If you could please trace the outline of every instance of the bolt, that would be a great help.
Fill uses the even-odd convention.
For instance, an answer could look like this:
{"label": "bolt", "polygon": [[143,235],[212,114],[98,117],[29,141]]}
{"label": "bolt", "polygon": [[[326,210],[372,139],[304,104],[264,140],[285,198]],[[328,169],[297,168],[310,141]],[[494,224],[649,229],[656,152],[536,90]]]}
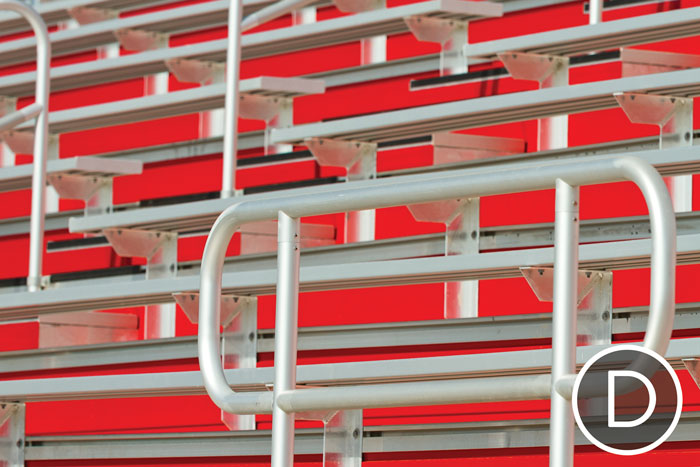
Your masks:
{"label": "bolt", "polygon": [[689,141],[691,137],[691,136],[690,132],[686,132],[684,135],[684,137],[685,141]]}
{"label": "bolt", "polygon": [[472,231],[471,233],[471,237],[472,239],[476,239],[477,237],[477,233],[476,231]]}
{"label": "bolt", "polygon": [[352,433],[352,435],[353,439],[357,439],[359,436],[359,429],[357,428],[355,428]]}
{"label": "bolt", "polygon": [[255,334],[252,332],[250,332],[248,336],[249,341],[251,341],[252,342],[255,338]]}
{"label": "bolt", "polygon": [[606,311],[603,312],[601,318],[602,316],[603,321],[608,321],[610,318],[610,312],[606,310]]}
{"label": "bolt", "polygon": [[18,440],[16,444],[18,448],[22,448],[23,444],[23,440],[21,439],[19,440]]}

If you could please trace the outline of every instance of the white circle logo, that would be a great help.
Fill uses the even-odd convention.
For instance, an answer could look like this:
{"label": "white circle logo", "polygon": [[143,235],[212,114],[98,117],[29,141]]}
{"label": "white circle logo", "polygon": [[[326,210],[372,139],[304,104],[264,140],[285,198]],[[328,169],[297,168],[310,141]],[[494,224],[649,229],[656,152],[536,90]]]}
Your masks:
{"label": "white circle logo", "polygon": [[641,346],[625,344],[604,349],[588,360],[576,377],[572,395],[572,407],[578,427],[590,442],[608,453],[629,456],[646,453],[657,447],[669,437],[678,424],[682,410],[682,393],[680,383],[674,370],[666,360],[655,352]]}

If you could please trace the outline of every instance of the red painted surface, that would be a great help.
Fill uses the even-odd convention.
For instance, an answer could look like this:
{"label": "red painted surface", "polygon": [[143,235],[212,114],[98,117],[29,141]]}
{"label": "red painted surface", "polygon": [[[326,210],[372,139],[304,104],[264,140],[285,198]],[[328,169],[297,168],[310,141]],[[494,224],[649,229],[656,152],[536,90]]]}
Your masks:
{"label": "red painted surface", "polygon": [[[201,431],[222,431],[218,410],[206,396],[30,403],[27,408],[28,435],[55,435]],[[295,103],[295,123],[299,123],[535,89],[535,84],[507,79],[411,92],[408,81],[437,75],[426,73],[329,89],[324,95],[299,98]],[[441,319],[443,285],[427,285],[309,293],[301,295],[300,326],[308,326]],[[147,165],[143,174],[115,180],[115,203],[220,190],[221,154],[204,157]],[[61,157],[101,153],[197,138],[198,115],[190,115],[61,135]],[[548,417],[548,401],[365,411],[366,425],[464,422]],[[538,448],[366,455],[365,465],[380,467],[391,465],[421,466],[454,465],[486,466],[547,465],[547,449]],[[470,26],[470,41],[478,42],[587,23],[580,0],[565,4],[512,14],[504,18],[474,22]],[[246,61],[240,70],[243,78],[265,75],[292,76],[359,65],[359,44],[353,43]],[[547,340],[465,345],[300,353],[300,364],[420,357],[548,347]],[[481,200],[482,227],[554,221],[554,193],[550,191],[486,197]],[[621,110],[617,109],[570,116],[569,144],[573,146],[653,135],[656,128],[630,124]],[[697,466],[700,442],[668,443],[651,453],[633,458],[615,457],[593,448],[577,449],[576,466]],[[551,311],[551,304],[538,302],[523,279],[481,281],[480,314],[488,316]],[[641,194],[629,183],[582,188],[581,217],[586,219],[647,214]],[[52,93],[51,110],[60,110],[142,96],[144,81],[139,79]],[[45,254],[45,274],[139,264],[143,260],[120,258],[107,248]],[[306,161],[279,166],[239,170],[236,183],[241,188],[341,174],[336,170],[317,167],[314,162]],[[29,467],[70,466],[191,466],[226,465],[255,466],[269,464],[269,458],[206,458],[123,461],[28,461]],[[22,374],[0,374],[0,380],[10,379],[197,370],[196,360],[45,371]],[[378,210],[377,239],[440,232],[443,226],[415,222],[405,207]],[[648,304],[648,270],[614,272],[614,307]],[[27,273],[27,236],[0,237],[0,252],[4,260],[0,278],[20,277]],[[431,164],[431,152],[426,146],[381,152],[377,163],[380,172]],[[39,340],[37,323],[0,325],[0,351],[34,348]],[[536,151],[537,125],[533,120],[472,130],[468,133],[524,139],[528,152]],[[439,51],[434,44],[418,42],[408,33],[388,39],[388,59],[397,59]],[[699,1],[683,0],[605,11],[605,21],[700,5]],[[677,302],[700,301],[699,289],[700,265],[678,267]],[[619,62],[572,69],[571,84],[621,77]],[[30,193],[26,191],[0,194],[1,219],[29,215]],[[225,27],[171,36],[171,47],[225,38]],[[182,262],[201,258],[205,237],[180,239],[178,256]],[[650,49],[694,53],[698,48],[698,38],[642,46]],[[685,410],[699,410],[700,395],[686,372],[679,372],[685,392]],[[264,296],[259,299],[259,328],[274,327],[274,297]],[[92,51],[54,59],[54,66],[96,59]],[[179,336],[196,334],[196,327],[179,314],[177,332]],[[34,69],[33,63],[0,68],[0,76]],[[314,220],[343,229],[343,216],[337,215]],[[270,22],[254,31],[289,26],[289,17]],[[47,241],[79,237],[64,231],[47,233]],[[342,15],[334,7],[318,11],[319,20]],[[241,132],[262,128],[260,122],[240,121]],[[318,456],[299,457],[298,465],[320,465]],[[272,366],[272,354],[260,354],[258,366]],[[271,418],[260,415],[257,427],[268,430]],[[61,201],[61,209],[80,209],[81,203]],[[170,77],[171,91],[190,88]],[[229,254],[239,254],[239,240],[235,236]],[[18,163],[31,163],[31,156],[18,155]],[[700,336],[699,330],[683,332],[677,336]],[[143,317],[142,309],[122,310]],[[126,14],[139,14],[163,8],[158,7]],[[32,98],[22,98],[20,106],[30,103]],[[641,336],[617,336],[621,339],[637,339]],[[260,155],[258,149],[244,155]]]}

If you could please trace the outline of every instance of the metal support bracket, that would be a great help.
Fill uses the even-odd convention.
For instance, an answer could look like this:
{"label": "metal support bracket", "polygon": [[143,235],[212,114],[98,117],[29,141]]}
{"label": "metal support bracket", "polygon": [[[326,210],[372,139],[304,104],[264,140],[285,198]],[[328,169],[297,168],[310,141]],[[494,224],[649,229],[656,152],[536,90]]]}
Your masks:
{"label": "metal support bracket", "polygon": [[[107,229],[102,232],[117,254],[126,257],[142,257],[147,259],[146,279],[160,279],[177,277],[177,234],[170,232],[160,232],[130,229]],[[175,337],[175,303],[165,303],[165,304],[151,305],[146,306],[145,321],[145,339],[151,339],[169,337]]]}
{"label": "metal support bracket", "polygon": [[[0,167],[7,167],[16,165],[15,158],[15,154],[10,147],[6,140],[4,144],[0,144]],[[17,100],[15,97],[5,96],[0,96],[0,117],[10,114],[16,110],[16,104]],[[4,139],[5,134],[0,136]]]}
{"label": "metal support bracket", "polygon": [[405,18],[406,24],[417,40],[425,42],[434,42],[440,44],[441,48],[440,61],[440,76],[464,73],[468,72],[468,62],[465,47],[468,42],[468,21],[416,15]]}
{"label": "metal support bracket", "polygon": [[341,410],[329,412],[308,412],[295,414],[297,419],[308,420],[320,420],[324,426],[323,457],[323,467],[360,467],[362,463],[363,419],[363,410]]}
{"label": "metal support bracket", "polygon": [[[164,61],[167,68],[176,78],[179,82],[195,83],[202,85],[208,85],[216,83],[223,83],[225,79],[225,64],[211,61],[193,59],[177,58]],[[220,136],[224,134],[224,108],[199,112],[199,138],[207,138],[215,136]]]}
{"label": "metal support bracket", "polygon": [[[141,52],[163,48],[167,48],[169,44],[169,35],[162,33],[151,31],[123,28],[115,31],[114,33],[121,47],[129,51]],[[147,96],[165,94],[168,92],[169,73],[164,72],[144,77],[144,94]]]}
{"label": "metal support bracket", "polygon": [[386,4],[385,0],[332,0],[338,10],[348,13],[357,13],[375,10],[384,8]]}
{"label": "metal support bracket", "polygon": [[67,9],[67,13],[80,25],[85,25],[112,19],[119,18],[119,10],[114,9],[83,6],[78,6]]}
{"label": "metal support bracket", "polygon": [[260,120],[264,121],[266,125],[264,133],[264,148],[265,154],[272,154],[292,151],[292,145],[270,145],[270,139],[272,128],[283,128],[293,126],[293,98],[276,96],[268,96],[260,94],[255,94],[241,93],[239,97],[239,116],[242,118]]}
{"label": "metal support bracket", "polygon": [[56,191],[61,199],[79,199],[85,201],[85,215],[110,213],[112,210],[113,181],[112,177],[106,177],[75,174],[49,174],[46,179]]}
{"label": "metal support bracket", "polygon": [[696,357],[694,358],[682,359],[684,365],[688,371],[693,380],[700,389],[700,358]]}
{"label": "metal support bracket", "polygon": [[[33,130],[23,130],[21,131],[11,130],[0,135],[3,139],[11,152],[13,157],[12,165],[14,165],[14,154],[33,154],[35,134]],[[51,185],[45,192],[46,202],[46,213],[54,213],[59,211],[59,195]],[[55,134],[48,134],[48,148],[46,156],[47,161],[59,159],[59,135]]]}
{"label": "metal support bracket", "polygon": [[[657,125],[660,133],[659,142],[659,147],[663,149],[678,147],[688,147],[693,145],[693,98],[631,93],[616,93],[615,98],[629,119],[633,123]],[[673,200],[675,212],[687,212],[692,210],[692,175],[684,175],[665,179]]]}
{"label": "metal support bracket", "polygon": [[0,405],[0,467],[24,467],[25,430],[25,403],[12,403],[2,402]]}
{"label": "metal support bracket", "polygon": [[56,313],[39,316],[39,348],[53,348],[65,346],[88,345],[105,343],[130,341],[138,339],[139,325],[137,316],[132,314],[88,311],[90,312],[76,312]]}
{"label": "metal support bracket", "polygon": [[[250,298],[228,294],[221,295],[221,311],[220,322],[222,327],[226,328],[237,315],[244,304],[245,299]],[[199,306],[199,292],[183,292],[181,293],[174,293],[173,296],[176,302],[181,308],[191,323],[198,324]]]}
{"label": "metal support bracket", "polygon": [[[229,295],[221,295],[221,324],[223,331],[221,342],[223,367],[227,369],[248,368],[255,368],[257,363],[257,297],[252,297]],[[199,293],[193,292],[174,293],[173,296],[191,322],[197,325],[199,313]],[[242,415],[232,414],[222,411],[221,419],[230,431],[255,430],[255,415]]]}
{"label": "metal support bracket", "polygon": [[434,165],[485,159],[501,156],[524,153],[526,148],[524,141],[519,139],[486,136],[445,132],[432,134],[433,160]]}
{"label": "metal support bracket", "polygon": [[[479,250],[479,197],[470,199],[460,199],[410,205],[407,207],[416,221],[423,222],[429,222],[442,223],[446,226],[445,241],[445,255],[470,254],[477,254]],[[471,317],[478,317],[478,281],[445,282],[444,298],[444,318],[449,319]]]}
{"label": "metal support bracket", "polygon": [[[541,89],[568,85],[569,58],[565,57],[518,52],[504,52],[497,55],[514,79],[520,79],[538,82]],[[563,148],[568,147],[568,115],[562,115],[538,120],[538,151]]]}
{"label": "metal support bracket", "polygon": [[622,64],[622,76],[625,77],[680,70],[700,67],[700,55],[657,51],[637,49],[622,48],[620,52],[620,60]]}
{"label": "metal support bracket", "polygon": [[168,69],[180,82],[187,83],[195,83],[205,85],[223,82],[225,75],[225,65],[222,63],[211,61],[192,59],[176,58],[166,60],[165,63]]}
{"label": "metal support bracket", "polygon": [[[320,166],[337,167],[345,168],[347,172],[347,181],[376,179],[376,166],[377,144],[364,142],[318,138],[309,138],[304,142]],[[355,212],[346,213],[345,232],[345,239],[347,243],[362,241],[370,241],[374,239],[375,229],[375,210],[370,210]]]}
{"label": "metal support bracket", "polygon": [[[577,322],[577,341],[579,345],[598,345],[611,343],[612,333],[612,272],[579,270],[577,282],[577,303],[578,307]],[[539,300],[545,302],[553,302],[553,295],[554,272],[552,268],[536,267],[524,267],[519,269]]]}

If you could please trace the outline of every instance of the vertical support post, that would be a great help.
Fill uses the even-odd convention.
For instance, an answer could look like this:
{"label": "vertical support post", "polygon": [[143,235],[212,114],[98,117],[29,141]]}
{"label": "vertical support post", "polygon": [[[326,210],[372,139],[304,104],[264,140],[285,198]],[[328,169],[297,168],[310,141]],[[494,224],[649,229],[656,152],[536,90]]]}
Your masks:
{"label": "vertical support post", "polygon": [[[569,58],[565,57],[516,52],[499,53],[499,57],[513,78],[535,81],[539,83],[541,89],[568,85]],[[568,115],[561,115],[538,120],[538,150],[560,149],[568,147]]]}
{"label": "vertical support post", "polygon": [[[356,141],[338,140],[318,138],[311,138],[304,141],[320,166],[339,167],[347,168],[347,181],[372,179],[376,177],[376,166],[377,144]],[[367,210],[363,211],[346,213],[345,238],[347,243],[362,241],[370,241],[374,239],[375,231],[375,210]]]}
{"label": "vertical support post", "polygon": [[[619,93],[614,95],[631,122],[636,123],[657,125],[660,129],[659,148],[687,147],[693,145],[693,98],[645,94],[625,93]],[[692,210],[692,175],[682,175],[665,179],[671,196],[675,212],[687,212]]]}
{"label": "vertical support post", "polygon": [[[347,213],[346,218],[346,242],[351,243],[365,241],[371,241],[375,239],[376,210],[364,210],[362,211],[352,211]],[[357,162],[348,169],[348,181],[361,180],[367,180],[376,178],[376,159],[377,155],[375,146],[373,151],[368,152],[359,158]]]}
{"label": "vertical support post", "polygon": [[[479,210],[480,202],[479,198],[466,199],[460,206],[457,217],[450,223],[446,224],[446,255],[469,254],[479,254]],[[472,317],[477,317],[479,308],[478,285],[477,279],[468,281],[450,282],[445,282],[444,311],[444,317],[448,319]]]}
{"label": "vertical support post", "polygon": [[589,0],[589,24],[597,24],[602,22],[603,0]]}
{"label": "vertical support post", "polygon": [[25,426],[25,403],[0,403],[0,467],[24,467]]}
{"label": "vertical support post", "polygon": [[464,73],[468,73],[468,62],[464,47],[468,44],[468,21],[423,16],[417,15],[405,19],[407,25],[413,34],[419,41],[439,43],[441,47],[440,60],[440,75],[444,76]]}
{"label": "vertical support post", "polygon": [[[602,271],[584,271],[583,274],[589,276],[594,275],[598,276],[592,281],[593,285],[589,293],[581,300],[578,306],[577,333],[577,341],[579,345],[602,345],[611,344],[612,340],[612,284],[613,276],[612,272]],[[580,275],[579,276],[579,291],[581,290]]]}
{"label": "vertical support post", "polygon": [[298,306],[300,252],[299,248],[300,228],[299,219],[295,219],[280,211],[278,215],[278,272],[276,298],[276,317],[274,362],[275,370],[272,433],[272,467],[293,467],[294,449],[294,414],[288,414],[278,406],[277,399],[281,393],[295,389],[296,382]]}
{"label": "vertical support post", "polygon": [[222,186],[221,196],[225,198],[235,196],[235,178],[237,150],[237,134],[239,103],[239,79],[241,48],[241,34],[242,0],[230,0],[228,23],[228,37],[226,79],[226,88],[224,122],[224,140]]}
{"label": "vertical support post", "polygon": [[[155,339],[175,336],[176,307],[174,302],[161,304],[147,305],[145,309],[145,330],[144,335],[145,339]],[[146,280],[151,279],[174,278],[177,274],[177,236],[174,234],[165,234],[166,236],[157,252],[148,259],[146,274]]]}
{"label": "vertical support post", "polygon": [[[257,363],[257,297],[232,297],[237,301],[236,310],[236,316],[228,323],[224,323],[222,338],[222,356],[224,369],[243,368],[255,368]],[[255,415],[241,415],[229,413],[221,410],[221,419],[230,431],[255,430]]]}
{"label": "vertical support post", "polygon": [[576,373],[576,328],[578,293],[577,291],[578,273],[579,217],[579,188],[570,185],[561,179],[556,179],[556,204],[554,258],[554,272],[552,344],[552,375],[550,431],[550,467],[573,467],[574,425],[574,418],[570,400],[565,399],[555,388],[556,381],[565,376]]}
{"label": "vertical support post", "polygon": [[360,467],[362,463],[363,414],[363,410],[342,410],[337,412],[327,421],[324,420],[324,442],[323,463],[324,467]]}

